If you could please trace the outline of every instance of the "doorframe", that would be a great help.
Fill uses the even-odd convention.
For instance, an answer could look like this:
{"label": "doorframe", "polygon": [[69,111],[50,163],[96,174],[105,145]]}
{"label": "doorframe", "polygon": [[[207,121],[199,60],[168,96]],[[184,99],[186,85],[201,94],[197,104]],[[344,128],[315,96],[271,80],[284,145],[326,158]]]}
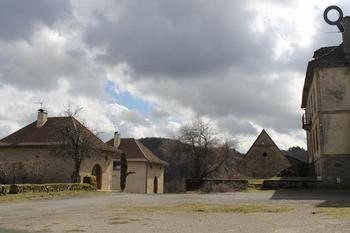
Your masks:
{"label": "doorframe", "polygon": [[[98,189],[102,189],[102,170],[101,165],[100,165],[96,163],[93,167],[91,173],[92,175],[96,176],[96,188]],[[100,173],[98,175],[94,174],[94,171],[96,167],[98,169],[96,170]]]}

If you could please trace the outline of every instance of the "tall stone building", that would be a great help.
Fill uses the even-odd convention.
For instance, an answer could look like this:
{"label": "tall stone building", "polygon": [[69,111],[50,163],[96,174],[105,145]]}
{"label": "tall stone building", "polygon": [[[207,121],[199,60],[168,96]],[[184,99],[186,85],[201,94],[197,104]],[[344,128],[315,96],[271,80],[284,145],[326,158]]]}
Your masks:
{"label": "tall stone building", "polygon": [[321,48],[314,52],[313,59],[308,64],[303,91],[301,107],[305,110],[302,123],[303,127],[306,131],[309,163],[313,164],[313,169],[316,177],[326,185],[332,185],[341,184],[350,185],[350,17],[344,17],[342,23],[344,28],[343,37],[343,43],[338,46],[326,47]]}

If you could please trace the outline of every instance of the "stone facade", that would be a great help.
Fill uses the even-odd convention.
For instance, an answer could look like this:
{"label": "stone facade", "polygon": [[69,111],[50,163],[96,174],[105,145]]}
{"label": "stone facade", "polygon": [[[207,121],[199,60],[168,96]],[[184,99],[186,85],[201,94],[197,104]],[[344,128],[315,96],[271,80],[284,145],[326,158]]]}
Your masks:
{"label": "stone facade", "polygon": [[[71,177],[74,170],[74,164],[72,160],[68,158],[63,158],[53,154],[51,150],[46,146],[7,146],[0,149],[0,170],[1,178],[3,183],[66,183],[71,182]],[[114,152],[102,151],[98,151],[89,158],[82,161],[80,172],[81,176],[91,175],[93,167],[97,164],[101,167],[101,189],[110,190],[112,182],[112,160],[117,157]]]}
{"label": "stone facade", "polygon": [[250,178],[267,178],[271,177],[276,176],[284,170],[292,166],[291,165],[288,160],[279,149],[270,137],[265,130],[263,130],[247,153],[244,158],[243,163],[243,174]]}
{"label": "stone facade", "polygon": [[67,183],[73,181],[72,176],[74,172],[74,164],[73,159],[68,156],[59,155],[56,145],[61,144],[66,138],[70,143],[73,136],[69,137],[65,134],[61,133],[68,128],[71,132],[75,132],[80,141],[80,145],[85,141],[86,145],[90,145],[92,152],[81,161],[79,177],[83,178],[85,176],[95,175],[97,180],[97,189],[111,190],[112,184],[113,160],[120,158],[119,150],[106,144],[73,117],[47,117],[47,112],[39,108],[37,120],[0,140],[0,183]]}
{"label": "stone facade", "polygon": [[[315,177],[327,186],[343,185],[350,186],[350,62],[349,55],[344,52],[343,44],[338,46],[322,48],[316,51],[314,55],[314,60],[310,61],[308,67],[304,85],[302,108],[306,111],[303,120],[303,127],[306,131],[309,162],[313,165]],[[345,33],[350,33],[350,28],[345,28]],[[343,41],[344,44],[350,43],[350,41]],[[347,16],[344,20],[350,20]]]}

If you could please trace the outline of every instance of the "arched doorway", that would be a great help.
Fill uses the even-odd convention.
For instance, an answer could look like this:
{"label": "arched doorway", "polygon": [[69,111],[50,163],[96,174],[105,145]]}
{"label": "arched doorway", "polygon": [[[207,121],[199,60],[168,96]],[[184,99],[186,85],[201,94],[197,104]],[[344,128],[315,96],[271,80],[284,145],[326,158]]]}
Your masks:
{"label": "arched doorway", "polygon": [[92,175],[96,177],[96,183],[97,189],[101,189],[102,179],[102,173],[100,165],[96,164],[96,166],[95,164],[92,170]]}
{"label": "arched doorway", "polygon": [[158,178],[156,177],[154,177],[154,181],[153,190],[154,193],[158,193]]}

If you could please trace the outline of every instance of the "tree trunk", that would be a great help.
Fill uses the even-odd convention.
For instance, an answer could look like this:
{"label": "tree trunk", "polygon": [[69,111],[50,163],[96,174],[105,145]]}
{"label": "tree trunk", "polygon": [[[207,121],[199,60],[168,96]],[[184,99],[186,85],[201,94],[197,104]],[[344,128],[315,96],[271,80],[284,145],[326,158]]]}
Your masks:
{"label": "tree trunk", "polygon": [[75,161],[75,169],[73,173],[71,179],[72,177],[72,182],[75,183],[81,183],[80,168],[80,163]]}

